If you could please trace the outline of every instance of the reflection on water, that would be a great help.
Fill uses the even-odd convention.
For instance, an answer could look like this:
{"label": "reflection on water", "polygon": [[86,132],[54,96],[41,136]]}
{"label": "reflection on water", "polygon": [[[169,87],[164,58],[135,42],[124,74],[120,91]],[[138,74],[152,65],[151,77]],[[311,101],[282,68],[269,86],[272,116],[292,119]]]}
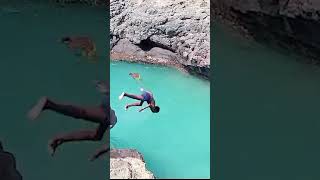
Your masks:
{"label": "reflection on water", "polygon": [[[132,148],[136,149],[143,154],[148,169],[154,173],[157,178],[210,178],[210,172],[210,82],[202,80],[185,74],[173,69],[150,65],[145,65],[121,62],[117,62],[110,66],[111,78],[111,92],[110,99],[112,107],[117,113],[118,119],[118,123],[111,131],[111,146],[119,148]],[[141,85],[144,89],[152,91],[154,95],[157,106],[160,106],[160,113],[152,113],[148,108],[142,112],[137,112],[141,107],[131,107],[126,111],[124,107],[127,104],[136,102],[137,101],[126,97],[119,101],[118,97],[123,91],[132,94],[141,94]],[[141,76],[141,81],[137,82],[128,73],[139,73]]]}

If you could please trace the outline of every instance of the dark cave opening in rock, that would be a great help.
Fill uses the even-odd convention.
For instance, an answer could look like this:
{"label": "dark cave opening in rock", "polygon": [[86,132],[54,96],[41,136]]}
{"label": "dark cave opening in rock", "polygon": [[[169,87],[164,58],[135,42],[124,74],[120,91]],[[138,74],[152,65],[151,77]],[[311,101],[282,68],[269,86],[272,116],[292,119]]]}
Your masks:
{"label": "dark cave opening in rock", "polygon": [[149,51],[153,48],[157,47],[168,50],[172,52],[174,52],[174,50],[173,50],[168,47],[158,43],[152,41],[148,38],[149,39],[141,40],[142,41],[138,44],[136,45],[141,48],[144,51]]}

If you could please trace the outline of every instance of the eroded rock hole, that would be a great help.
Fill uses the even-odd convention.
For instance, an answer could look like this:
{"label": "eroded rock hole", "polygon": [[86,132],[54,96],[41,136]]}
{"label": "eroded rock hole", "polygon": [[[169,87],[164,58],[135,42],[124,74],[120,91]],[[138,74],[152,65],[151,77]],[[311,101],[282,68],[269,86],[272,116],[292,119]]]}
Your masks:
{"label": "eroded rock hole", "polygon": [[158,43],[151,41],[149,38],[145,40],[141,40],[140,44],[137,45],[144,51],[150,51],[152,48],[157,47],[168,50],[172,52],[175,52],[170,48],[168,47]]}

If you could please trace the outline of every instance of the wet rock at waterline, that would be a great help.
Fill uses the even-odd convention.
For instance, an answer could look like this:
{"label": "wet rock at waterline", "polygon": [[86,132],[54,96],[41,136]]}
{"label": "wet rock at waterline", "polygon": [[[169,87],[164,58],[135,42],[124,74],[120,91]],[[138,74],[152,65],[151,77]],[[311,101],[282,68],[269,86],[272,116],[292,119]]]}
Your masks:
{"label": "wet rock at waterline", "polygon": [[179,66],[177,54],[174,53],[168,50],[157,47],[154,47],[147,51],[144,50],[138,46],[137,46],[133,44],[129,41],[125,39],[122,39],[118,41],[118,42],[113,48],[111,52],[111,55],[112,59],[116,59],[129,61],[140,62],[148,64],[157,64],[166,65]]}
{"label": "wet rock at waterline", "polygon": [[[111,0],[110,5],[110,44],[112,49],[111,54],[111,58],[116,59],[132,56],[131,60],[133,59],[158,64],[164,64],[175,65],[199,67],[208,69],[205,73],[210,71],[210,0],[181,0],[177,1],[171,0],[159,0],[151,2],[144,0]],[[210,75],[201,73],[207,77]],[[123,48],[127,46],[128,49]]]}

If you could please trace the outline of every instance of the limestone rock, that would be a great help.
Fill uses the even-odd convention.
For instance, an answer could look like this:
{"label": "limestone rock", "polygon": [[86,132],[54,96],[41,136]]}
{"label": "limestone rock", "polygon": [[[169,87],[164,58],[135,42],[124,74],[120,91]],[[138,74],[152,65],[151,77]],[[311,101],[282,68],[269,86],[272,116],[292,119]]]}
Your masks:
{"label": "limestone rock", "polygon": [[112,149],[110,153],[110,179],[155,179],[154,175],[149,171],[146,168],[146,167],[145,163],[141,154],[135,150],[131,149]]}

